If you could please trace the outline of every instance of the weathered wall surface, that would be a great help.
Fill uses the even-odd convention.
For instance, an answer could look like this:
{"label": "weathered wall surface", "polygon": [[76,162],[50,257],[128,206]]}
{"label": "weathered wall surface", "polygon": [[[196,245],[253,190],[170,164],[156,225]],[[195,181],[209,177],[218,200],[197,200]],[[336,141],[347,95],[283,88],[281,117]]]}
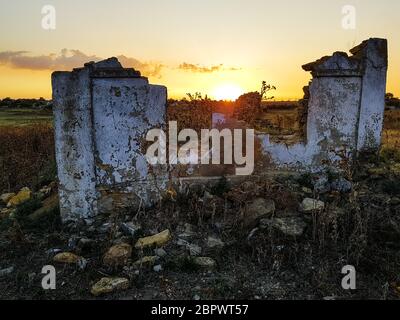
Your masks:
{"label": "weathered wall surface", "polygon": [[52,78],[53,92],[53,98],[55,106],[54,111],[56,157],[58,168],[60,203],[60,208],[62,213],[63,219],[68,220],[78,217],[84,218],[97,214],[97,199],[94,156],[94,143],[92,133],[93,129],[91,111],[90,77],[88,69],[82,69],[74,73],[62,72],[58,72],[54,73]]}
{"label": "weathered wall surface", "polygon": [[307,71],[311,71],[313,76],[310,86],[310,95],[308,101],[307,142],[288,146],[281,144],[271,143],[269,135],[259,135],[265,156],[269,157],[274,165],[279,168],[319,171],[328,166],[334,166],[345,157],[352,158],[357,152],[370,151],[376,151],[380,148],[384,113],[387,66],[387,41],[382,39],[369,39],[352,50],[353,55],[349,57],[346,53],[338,52],[302,67]]}
{"label": "weathered wall surface", "polygon": [[147,80],[132,69],[123,69],[116,59],[111,59],[95,64],[89,64],[72,72],[53,73],[53,90],[57,155],[61,210],[64,221],[92,217],[99,213],[110,212],[116,208],[139,204],[148,205],[159,197],[159,189],[165,190],[168,179],[168,170],[164,167],[150,167],[145,158],[144,138],[151,128],[165,128],[165,124],[167,91],[165,87],[149,85]]}

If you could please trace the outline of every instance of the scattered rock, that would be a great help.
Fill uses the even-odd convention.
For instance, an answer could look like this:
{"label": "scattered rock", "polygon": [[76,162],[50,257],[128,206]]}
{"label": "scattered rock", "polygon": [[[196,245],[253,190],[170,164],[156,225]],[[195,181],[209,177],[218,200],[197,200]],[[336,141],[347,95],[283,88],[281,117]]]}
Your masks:
{"label": "scattered rock", "polygon": [[275,211],[275,203],[273,200],[261,198],[257,198],[250,204],[247,207],[244,219],[244,225],[247,227],[252,225],[256,225],[259,219],[266,216],[274,213]]}
{"label": "scattered rock", "polygon": [[202,248],[199,246],[195,244],[192,244],[187,241],[182,239],[178,239],[177,241],[177,245],[183,247],[184,247],[189,251],[191,256],[197,256],[201,254]]}
{"label": "scattered rock", "polygon": [[51,183],[47,186],[43,187],[38,191],[45,197],[49,196],[56,187],[56,183],[54,182]]}
{"label": "scattered rock", "polygon": [[5,208],[4,209],[0,209],[0,219],[6,218],[11,216],[10,215],[13,213],[14,210]]}
{"label": "scattered rock", "polygon": [[205,202],[203,203],[207,203],[213,200],[214,199],[214,195],[213,195],[207,191],[205,191],[203,197],[203,199],[201,199]]}
{"label": "scattered rock", "polygon": [[353,187],[351,182],[343,178],[341,178],[336,180],[331,183],[331,189],[342,193],[347,193],[351,192],[352,188]]}
{"label": "scattered rock", "polygon": [[186,240],[181,239],[179,238],[176,243],[177,243],[178,246],[183,246],[185,247],[189,245],[190,243]]}
{"label": "scattered rock", "polygon": [[14,272],[14,267],[8,267],[10,268],[1,269],[0,272],[0,277],[3,277],[8,275]]}
{"label": "scattered rock", "polygon": [[193,298],[193,300],[198,301],[201,299],[199,295],[196,294]]}
{"label": "scattered rock", "polygon": [[260,221],[260,228],[267,228],[269,227],[278,230],[287,236],[293,237],[297,237],[302,236],[307,225],[300,217],[287,217],[285,218],[264,219]]}
{"label": "scattered rock", "polygon": [[207,247],[211,249],[217,248],[218,249],[222,249],[225,245],[225,244],[221,239],[214,237],[209,236],[207,240]]}
{"label": "scattered rock", "polygon": [[163,269],[161,265],[157,265],[153,267],[153,270],[156,272],[161,272]]}
{"label": "scattered rock", "polygon": [[308,198],[304,199],[300,206],[300,211],[304,213],[311,213],[315,211],[319,211],[324,209],[325,207],[325,203],[315,199]]}
{"label": "scattered rock", "polygon": [[181,238],[187,240],[189,240],[197,235],[196,231],[196,227],[188,223],[185,223],[183,232],[178,235],[180,239]]}
{"label": "scattered rock", "polygon": [[15,207],[31,199],[32,195],[32,193],[30,189],[28,188],[23,188],[14,196],[8,201],[7,207]]}
{"label": "scattered rock", "polygon": [[312,194],[313,192],[310,188],[304,187],[302,187],[302,189],[303,193],[308,194]]}
{"label": "scattered rock", "polygon": [[62,251],[62,249],[57,248],[54,248],[47,250],[46,253],[48,257],[53,256],[56,254],[61,253]]}
{"label": "scattered rock", "polygon": [[216,261],[213,259],[209,257],[195,257],[193,261],[195,265],[205,269],[214,269],[216,266]]}
{"label": "scattered rock", "polygon": [[328,192],[332,189],[331,188],[328,177],[324,175],[320,175],[322,176],[319,176],[314,184],[314,191],[318,193],[323,194]]}
{"label": "scattered rock", "polygon": [[128,244],[124,243],[123,244],[119,244],[111,247],[106,253],[103,258],[103,263],[108,266],[112,267],[123,266],[127,264],[129,259],[131,258],[132,252],[132,246]]}
{"label": "scattered rock", "polygon": [[9,204],[8,203],[11,199],[12,198],[17,194],[13,193],[5,193],[0,196],[0,201],[5,204]]}
{"label": "scattered rock", "polygon": [[103,224],[96,230],[100,233],[104,233],[102,234],[110,232],[111,230],[115,225],[112,223],[105,223]]}
{"label": "scattered rock", "polygon": [[191,256],[199,256],[202,252],[202,248],[199,246],[195,244],[188,244],[186,247],[189,252]]}
{"label": "scattered rock", "polygon": [[95,296],[97,296],[117,291],[125,290],[129,288],[129,280],[125,278],[103,278],[95,284],[91,289],[91,293]]}
{"label": "scattered rock", "polygon": [[392,199],[391,197],[390,204],[394,206],[400,205],[400,198],[396,197],[393,197]]}
{"label": "scattered rock", "polygon": [[160,248],[156,248],[154,251],[155,255],[162,258],[163,256],[164,258],[167,254],[167,253],[164,249]]}
{"label": "scattered rock", "polygon": [[140,238],[135,245],[136,250],[137,249],[141,249],[149,247],[154,246],[162,247],[164,245],[171,239],[171,235],[169,230],[165,230],[165,231],[155,235],[143,238]]}
{"label": "scattered rock", "polygon": [[252,229],[247,238],[247,241],[250,241],[259,229],[260,228],[255,228],[253,229]]}
{"label": "scattered rock", "polygon": [[159,258],[158,256],[146,256],[136,261],[133,265],[136,268],[146,267],[150,267],[154,265]]}
{"label": "scattered rock", "polygon": [[54,256],[53,261],[55,262],[67,264],[78,264],[83,258],[73,253],[67,252],[61,252],[63,253],[59,253]]}
{"label": "scattered rock", "polygon": [[142,230],[141,229],[141,226],[132,222],[126,222],[121,225],[121,228],[124,233],[129,236],[134,237],[137,235],[138,231]]}
{"label": "scattered rock", "polygon": [[77,246],[79,239],[77,236],[73,236],[69,238],[68,243],[68,249],[72,251],[74,251],[77,247]]}
{"label": "scattered rock", "polygon": [[86,259],[82,258],[78,260],[78,267],[82,270],[86,269],[88,262]]}

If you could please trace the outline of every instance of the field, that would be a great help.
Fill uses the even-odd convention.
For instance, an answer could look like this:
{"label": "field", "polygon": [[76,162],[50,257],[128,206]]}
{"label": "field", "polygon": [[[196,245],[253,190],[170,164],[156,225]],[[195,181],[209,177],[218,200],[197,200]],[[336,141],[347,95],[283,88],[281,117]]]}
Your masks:
{"label": "field", "polygon": [[5,109],[0,108],[0,127],[9,127],[16,126],[20,127],[27,126],[31,126],[37,124],[44,124],[42,123],[51,124],[52,122],[52,112],[48,110],[23,109]]}

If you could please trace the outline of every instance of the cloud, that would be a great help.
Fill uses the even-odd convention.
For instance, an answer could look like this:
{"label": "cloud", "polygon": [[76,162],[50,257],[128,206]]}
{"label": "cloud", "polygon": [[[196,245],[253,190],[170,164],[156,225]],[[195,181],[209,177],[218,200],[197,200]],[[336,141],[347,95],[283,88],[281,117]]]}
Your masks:
{"label": "cloud", "polygon": [[241,69],[237,68],[225,68],[222,64],[209,67],[206,67],[194,64],[183,62],[185,63],[180,64],[178,68],[178,69],[186,71],[201,73],[211,73],[224,70],[225,71],[237,71]]}
{"label": "cloud", "polygon": [[132,67],[137,70],[141,71],[142,74],[146,76],[151,76],[160,78],[161,76],[161,72],[164,67],[164,65],[159,63],[151,62],[144,63],[134,58],[123,56],[125,55],[119,55],[121,56],[117,56],[117,57],[121,64],[125,67]]}
{"label": "cloud", "polygon": [[[0,65],[5,65],[12,68],[21,69],[37,70],[66,71],[72,70],[74,68],[81,67],[86,63],[90,61],[95,61],[95,62],[105,59],[94,55],[88,55],[78,50],[72,50],[64,49],[58,54],[41,55],[35,56],[29,55],[29,51],[6,51],[0,52]],[[141,72],[145,76],[161,77],[161,72],[164,66],[162,64],[149,62],[144,63],[134,58],[121,55],[117,57],[124,67],[132,67]]]}

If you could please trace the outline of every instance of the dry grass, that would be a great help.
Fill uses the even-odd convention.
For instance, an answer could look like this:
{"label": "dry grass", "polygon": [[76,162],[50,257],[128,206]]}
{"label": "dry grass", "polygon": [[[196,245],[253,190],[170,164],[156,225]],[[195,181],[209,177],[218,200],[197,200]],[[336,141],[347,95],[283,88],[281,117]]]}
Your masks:
{"label": "dry grass", "polygon": [[167,111],[168,115],[168,121],[177,121],[178,125],[178,132],[184,129],[189,128],[199,132],[203,129],[211,127],[212,115],[212,102],[208,100],[194,100],[192,101],[182,100],[180,101],[170,101],[168,105]]}
{"label": "dry grass", "polygon": [[14,191],[26,186],[34,188],[55,178],[54,141],[53,128],[48,124],[41,123],[28,126],[20,126],[16,127],[10,126],[0,127],[0,188],[0,192]]}

